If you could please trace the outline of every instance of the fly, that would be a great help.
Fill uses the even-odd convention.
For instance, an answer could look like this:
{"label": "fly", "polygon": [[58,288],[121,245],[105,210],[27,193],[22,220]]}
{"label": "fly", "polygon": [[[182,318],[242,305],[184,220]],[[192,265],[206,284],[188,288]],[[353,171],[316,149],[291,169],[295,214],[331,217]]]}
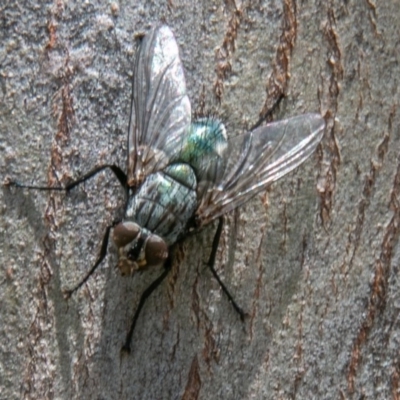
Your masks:
{"label": "fly", "polygon": [[106,256],[110,233],[118,251],[118,267],[122,275],[131,275],[140,270],[164,264],[163,272],[142,294],[122,350],[129,352],[133,332],[140,312],[146,300],[170,272],[175,244],[188,233],[198,231],[214,220],[219,219],[208,265],[229,300],[242,319],[245,315],[215,271],[214,266],[219,241],[223,225],[223,215],[244,204],[268,186],[300,165],[314,152],[324,133],[325,121],[319,114],[306,114],[261,126],[261,121],[249,132],[233,138],[228,137],[223,123],[213,118],[202,118],[192,122],[190,101],[187,94],[184,73],[176,41],[170,28],[164,25],[156,25],[141,39],[134,67],[132,100],[128,136],[128,149],[127,172],[115,165],[102,165],[64,187],[29,186],[10,180],[6,184],[28,189],[68,191],[104,170],[111,169],[126,192],[125,217],[107,227],[96,263],[77,285],[66,292],[67,298],[84,284]]}

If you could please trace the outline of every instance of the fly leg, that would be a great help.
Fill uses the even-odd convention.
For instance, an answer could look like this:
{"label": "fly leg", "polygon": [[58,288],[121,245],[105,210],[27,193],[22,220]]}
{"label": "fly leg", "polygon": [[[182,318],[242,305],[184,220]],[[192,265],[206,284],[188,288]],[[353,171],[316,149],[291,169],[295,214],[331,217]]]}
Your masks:
{"label": "fly leg", "polygon": [[209,260],[208,260],[207,264],[216,280],[217,280],[223,291],[225,293],[236,312],[238,313],[243,322],[245,317],[245,312],[240,308],[230,293],[225,285],[221,280],[216,271],[214,267],[215,263],[216,255],[221,235],[223,226],[223,221],[224,223],[223,217],[220,217],[216,233],[213,240],[212,249]]}
{"label": "fly leg", "polygon": [[102,242],[101,248],[97,259],[95,263],[92,268],[88,271],[81,281],[72,288],[68,290],[63,291],[65,299],[69,299],[73,293],[83,286],[89,278],[94,272],[107,255],[107,251],[109,239],[110,231],[119,221],[115,221],[112,225],[109,225],[106,229]]}
{"label": "fly leg", "polygon": [[163,273],[155,280],[150,284],[142,294],[138,305],[133,318],[130,329],[126,337],[125,343],[121,349],[121,353],[125,353],[129,354],[131,349],[130,347],[134,330],[140,313],[146,301],[157,287],[161,284],[171,270],[172,262],[172,253],[171,251],[165,263]]}
{"label": "fly leg", "polygon": [[[5,183],[6,186],[14,186],[18,188],[46,191],[63,191],[68,192],[75,187],[88,180],[107,168],[110,168],[126,191],[128,190],[127,183],[127,176],[118,166],[109,164],[101,166],[95,168],[83,176],[76,180],[71,182],[64,187],[58,186],[60,187],[37,186],[21,184],[21,183],[7,179]],[[109,239],[111,229],[120,221],[116,221],[107,227],[103,238],[101,248],[96,262],[93,266],[79,283],[71,289],[64,291],[64,295],[67,299],[85,283],[97,268],[107,255],[107,250]]]}
{"label": "fly leg", "polygon": [[260,126],[268,117],[272,115],[272,114],[278,106],[283,98],[284,98],[284,94],[282,93],[281,93],[272,106],[262,115],[258,121],[250,130],[251,131],[252,131]]}
{"label": "fly leg", "polygon": [[4,183],[5,186],[14,186],[19,188],[23,188],[36,190],[49,191],[64,191],[68,192],[76,186],[88,180],[107,168],[111,169],[115,175],[122,186],[126,189],[127,187],[127,176],[118,166],[114,165],[107,164],[95,168],[83,176],[74,181],[71,182],[64,187],[60,186],[58,187],[38,186],[21,184],[19,182],[7,179]]}

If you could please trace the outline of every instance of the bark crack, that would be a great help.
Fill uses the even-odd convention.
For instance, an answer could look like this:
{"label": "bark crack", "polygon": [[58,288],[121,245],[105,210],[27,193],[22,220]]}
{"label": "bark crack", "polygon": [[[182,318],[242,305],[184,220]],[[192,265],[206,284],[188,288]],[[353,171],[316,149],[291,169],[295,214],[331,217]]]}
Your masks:
{"label": "bark crack", "polygon": [[[389,206],[393,214],[386,228],[381,245],[381,251],[375,262],[370,294],[364,320],[361,324],[353,344],[347,378],[349,392],[354,394],[357,371],[361,361],[361,353],[362,347],[366,342],[371,331],[377,319],[384,311],[386,307],[388,282],[391,269],[391,264],[395,246],[398,241],[400,234],[400,159],[398,159],[397,169],[391,191]],[[378,147],[378,155],[383,156],[387,148],[388,134],[384,139],[383,143]],[[391,129],[395,113],[393,107],[389,120],[389,128]]]}

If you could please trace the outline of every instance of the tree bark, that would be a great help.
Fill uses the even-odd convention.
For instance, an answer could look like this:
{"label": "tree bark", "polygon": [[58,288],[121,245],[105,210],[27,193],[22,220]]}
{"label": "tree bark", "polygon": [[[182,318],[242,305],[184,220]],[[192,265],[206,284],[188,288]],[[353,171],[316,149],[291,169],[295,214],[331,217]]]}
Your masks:
{"label": "tree bark", "polygon": [[145,32],[153,23],[163,20],[173,29],[179,45],[194,114],[212,114],[225,121],[229,136],[243,133],[284,93],[285,97],[272,117],[276,120],[308,112],[321,112],[328,126],[317,153],[305,164],[228,217],[217,258],[217,271],[248,316],[243,324],[206,266],[216,225],[188,238],[180,248],[169,277],[146,303],[133,336],[131,355],[121,356],[120,350],[141,294],[161,270],[149,271],[127,279],[116,273],[116,252],[110,244],[108,257],[87,284],[67,302],[61,291],[74,285],[95,262],[105,227],[123,213],[124,195],[117,181],[107,172],[66,194],[5,188],[1,190],[0,397],[6,399],[384,399],[400,399],[400,282],[399,278],[400,180],[399,146],[400,2],[342,1],[196,2],[171,0],[158,5],[144,1],[130,2],[8,2],[0,7],[0,94],[1,176],[37,184],[60,185],[100,164],[113,163],[125,168],[133,63],[136,49],[135,34]]}

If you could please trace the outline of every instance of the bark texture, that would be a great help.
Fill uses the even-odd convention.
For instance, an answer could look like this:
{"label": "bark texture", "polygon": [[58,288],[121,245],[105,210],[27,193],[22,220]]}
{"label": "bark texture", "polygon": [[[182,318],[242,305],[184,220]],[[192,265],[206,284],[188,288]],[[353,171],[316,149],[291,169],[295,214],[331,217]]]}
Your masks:
{"label": "bark texture", "polygon": [[55,185],[81,175],[96,165],[108,163],[126,164],[126,142],[136,33],[144,32],[152,23],[162,20],[172,27],[179,44],[193,110],[198,114],[210,112],[225,121],[229,135],[239,134],[253,124],[281,93],[287,95],[274,115],[274,120],[307,112],[320,112],[328,122],[325,136],[316,154],[308,162],[229,217],[219,252],[217,270],[248,316],[243,324],[204,265],[209,255],[215,225],[186,240],[177,257],[171,274],[145,305],[133,337],[131,355],[122,357],[119,352],[141,293],[161,271],[151,271],[129,278],[120,277],[115,269],[116,255],[112,247],[105,263],[80,291],[66,303],[61,292],[76,283],[95,261],[105,227],[122,212],[123,194],[111,173],[106,173],[65,195],[61,193],[30,192],[0,188],[0,399],[400,399],[400,281],[399,277],[400,183],[399,79],[400,75],[400,1],[340,1],[192,1],[188,0],[113,2],[34,1],[24,2],[3,1],[0,10],[0,176],[41,184]]}

